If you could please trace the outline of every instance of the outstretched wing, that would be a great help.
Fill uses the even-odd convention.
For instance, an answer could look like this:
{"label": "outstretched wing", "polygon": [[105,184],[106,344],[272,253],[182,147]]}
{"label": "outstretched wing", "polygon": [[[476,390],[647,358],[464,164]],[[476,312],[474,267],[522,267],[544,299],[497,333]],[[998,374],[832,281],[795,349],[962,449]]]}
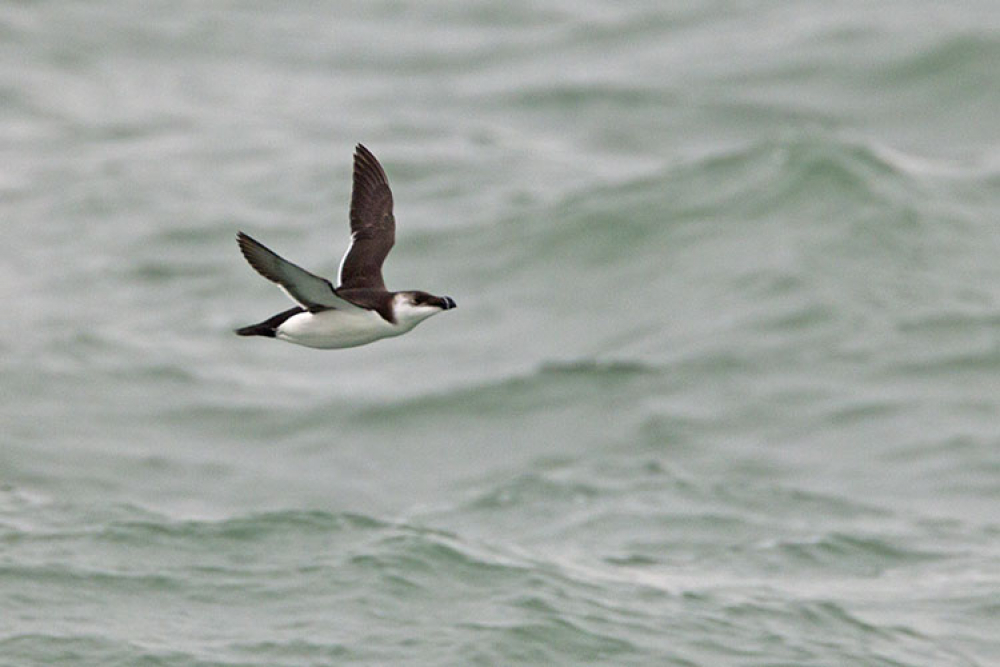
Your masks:
{"label": "outstretched wing", "polygon": [[353,186],[350,215],[352,241],[341,262],[338,288],[349,288],[364,287],[384,290],[385,286],[381,270],[382,264],[394,244],[395,222],[393,215],[393,200],[385,172],[373,154],[362,145],[358,143],[354,157]]}
{"label": "outstretched wing", "polygon": [[358,307],[336,295],[330,282],[284,259],[266,247],[240,231],[237,238],[241,252],[250,264],[260,275],[277,284],[294,300],[310,311],[329,309],[357,309]]}

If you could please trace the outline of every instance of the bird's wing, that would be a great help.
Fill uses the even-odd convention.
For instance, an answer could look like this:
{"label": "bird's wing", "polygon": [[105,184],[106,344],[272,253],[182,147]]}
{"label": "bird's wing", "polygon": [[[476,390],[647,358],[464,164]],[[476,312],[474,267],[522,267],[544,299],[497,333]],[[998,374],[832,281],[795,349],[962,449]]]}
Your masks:
{"label": "bird's wing", "polygon": [[239,232],[237,239],[241,252],[250,264],[260,275],[277,284],[294,300],[310,311],[327,309],[358,310],[357,306],[338,296],[330,282],[284,259],[243,232]]}
{"label": "bird's wing", "polygon": [[385,290],[385,286],[381,270],[383,262],[394,244],[395,232],[395,221],[393,215],[393,198],[385,173],[375,156],[359,143],[354,156],[353,187],[350,215],[352,241],[341,262],[338,288],[350,288],[365,287]]}

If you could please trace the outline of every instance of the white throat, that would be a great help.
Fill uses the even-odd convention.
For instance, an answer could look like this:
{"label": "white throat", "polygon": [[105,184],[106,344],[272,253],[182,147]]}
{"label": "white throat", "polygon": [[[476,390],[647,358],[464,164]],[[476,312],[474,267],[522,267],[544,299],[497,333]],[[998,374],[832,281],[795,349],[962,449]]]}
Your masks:
{"label": "white throat", "polygon": [[414,305],[406,294],[401,293],[395,295],[392,302],[393,314],[397,326],[406,331],[411,329],[421,322],[435,314],[442,312],[441,308],[435,306],[425,305]]}

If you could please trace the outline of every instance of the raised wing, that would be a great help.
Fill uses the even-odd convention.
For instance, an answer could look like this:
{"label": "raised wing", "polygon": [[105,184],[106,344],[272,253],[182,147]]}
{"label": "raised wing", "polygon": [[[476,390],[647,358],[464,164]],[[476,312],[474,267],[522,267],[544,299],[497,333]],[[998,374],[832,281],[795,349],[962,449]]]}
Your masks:
{"label": "raised wing", "polygon": [[393,199],[385,173],[375,156],[362,145],[358,143],[354,157],[353,186],[350,215],[352,241],[341,262],[338,288],[368,287],[384,290],[385,286],[381,270],[384,260],[394,244],[395,222],[393,215]]}
{"label": "raised wing", "polygon": [[260,275],[277,284],[294,300],[310,311],[329,309],[359,309],[355,305],[337,296],[330,282],[284,259],[266,247],[240,231],[237,238],[241,252],[250,264]]}

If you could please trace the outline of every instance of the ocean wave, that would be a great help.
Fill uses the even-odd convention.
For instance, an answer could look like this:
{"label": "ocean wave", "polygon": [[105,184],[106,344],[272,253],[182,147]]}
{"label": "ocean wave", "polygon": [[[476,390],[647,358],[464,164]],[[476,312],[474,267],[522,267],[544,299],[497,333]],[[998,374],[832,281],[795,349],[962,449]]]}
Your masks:
{"label": "ocean wave", "polygon": [[803,568],[814,568],[828,572],[834,571],[862,576],[877,576],[888,570],[922,562],[942,559],[944,554],[921,549],[904,547],[897,541],[891,541],[882,536],[868,535],[854,535],[836,532],[830,532],[807,538],[767,540],[739,550],[742,557],[760,561],[762,566],[790,572]]}
{"label": "ocean wave", "polygon": [[350,513],[334,513],[316,510],[288,510],[258,513],[219,520],[178,521],[145,521],[117,522],[101,531],[100,537],[117,541],[147,543],[151,540],[162,541],[189,540],[200,544],[206,541],[247,542],[281,539],[296,534],[315,536],[348,532],[364,532],[386,527],[386,522],[365,515]]}
{"label": "ocean wave", "polygon": [[542,503],[552,509],[552,505],[556,504],[588,502],[602,493],[601,487],[595,484],[579,481],[554,479],[549,476],[537,473],[526,473],[496,486],[488,491],[479,494],[471,500],[464,504],[465,509],[472,511],[495,510],[517,506],[530,506]]}
{"label": "ocean wave", "polygon": [[349,557],[354,568],[375,574],[384,581],[392,583],[404,582],[413,587],[435,587],[445,578],[455,584],[478,585],[484,582],[484,578],[499,581],[513,577],[522,578],[530,576],[534,567],[530,561],[509,551],[463,539],[454,533],[437,531],[429,528],[410,525],[387,531]]}
{"label": "ocean wave", "polygon": [[703,213],[707,216],[736,214],[743,218],[760,217],[785,210],[800,211],[828,202],[879,205],[901,204],[923,195],[922,183],[885,157],[877,145],[867,140],[828,132],[793,132],[715,154],[710,154],[668,169],[661,178],[670,188],[701,194],[703,200],[688,205],[685,217]]}
{"label": "ocean wave", "polygon": [[50,564],[0,564],[0,579],[16,580],[22,585],[30,582],[36,585],[73,589],[76,599],[90,599],[100,591],[117,592],[162,591],[179,590],[185,585],[183,578],[159,571],[154,573],[149,572],[116,570],[103,566],[76,565],[65,563],[52,563]]}
{"label": "ocean wave", "polygon": [[[523,241],[502,251],[506,259],[494,268],[505,277],[557,261],[595,272],[606,283],[622,271],[655,273],[656,266],[673,265],[684,251],[727,234],[747,234],[747,224],[767,224],[769,228],[787,228],[786,237],[823,239],[831,237],[834,229],[844,239],[856,232],[852,225],[865,224],[878,214],[879,228],[904,226],[908,234],[925,219],[920,204],[934,201],[941,187],[934,176],[914,172],[889,154],[883,146],[867,139],[828,132],[792,132],[675,161],[653,172],[608,185],[590,185],[511,223],[519,228]],[[579,280],[579,273],[569,273],[569,279]],[[539,226],[538,219],[551,223]]]}
{"label": "ocean wave", "polygon": [[234,642],[224,647],[224,652],[252,664],[290,665],[313,665],[320,661],[324,664],[339,664],[346,661],[363,663],[373,658],[363,647],[348,647],[339,641],[323,642],[315,640],[297,639],[284,640],[274,639],[261,641]]}
{"label": "ocean wave", "polygon": [[500,415],[509,416],[512,410],[517,413],[540,411],[551,408],[555,404],[571,404],[580,393],[591,393],[594,389],[610,390],[627,386],[635,382],[655,382],[662,372],[656,365],[645,362],[621,359],[617,360],[579,359],[570,361],[554,360],[542,362],[529,372],[505,377],[469,387],[459,387],[445,392],[425,394],[367,406],[358,410],[353,417],[358,423],[380,423],[405,416],[409,419],[438,419],[442,415],[455,413],[468,414],[472,411],[481,416]]}
{"label": "ocean wave", "polygon": [[[102,634],[77,634],[53,631],[46,633],[22,633],[0,638],[0,652],[6,660],[24,661],[11,664],[52,665],[60,664],[116,666],[154,664],[170,664],[156,659],[169,657],[145,651],[125,641],[117,641]],[[169,651],[172,662],[178,665],[195,665],[197,661],[177,661],[182,654],[176,651]]]}
{"label": "ocean wave", "polygon": [[956,100],[967,100],[987,96],[995,99],[995,90],[992,85],[995,71],[994,65],[1000,58],[1000,42],[995,33],[977,32],[944,33],[939,38],[892,64],[882,67],[877,79],[887,86],[894,88],[909,85],[917,85],[923,88],[932,87]]}

